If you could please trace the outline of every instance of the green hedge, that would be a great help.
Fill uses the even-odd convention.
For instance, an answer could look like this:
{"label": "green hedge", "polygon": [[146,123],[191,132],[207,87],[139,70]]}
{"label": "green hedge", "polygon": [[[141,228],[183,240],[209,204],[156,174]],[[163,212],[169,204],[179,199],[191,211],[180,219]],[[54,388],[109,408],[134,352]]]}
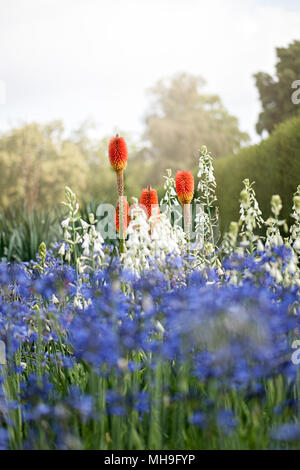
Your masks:
{"label": "green hedge", "polygon": [[270,199],[273,194],[279,194],[283,202],[283,217],[289,220],[292,204],[292,196],[300,182],[300,118],[294,118],[279,125],[267,139],[256,145],[242,149],[237,155],[233,155],[219,159],[214,162],[217,185],[217,194],[220,211],[221,229],[226,229],[231,220],[239,220],[239,195],[242,188],[242,180],[248,177],[250,181],[255,181],[255,190],[259,204],[265,218],[270,215]]}

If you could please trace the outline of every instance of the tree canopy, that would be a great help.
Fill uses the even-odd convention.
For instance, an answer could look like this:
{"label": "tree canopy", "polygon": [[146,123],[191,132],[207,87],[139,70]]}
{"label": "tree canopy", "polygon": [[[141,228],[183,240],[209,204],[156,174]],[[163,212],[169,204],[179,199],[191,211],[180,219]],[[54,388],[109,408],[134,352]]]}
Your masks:
{"label": "tree canopy", "polygon": [[175,75],[168,80],[159,80],[154,87],[149,90],[153,100],[153,104],[145,120],[146,128],[144,136],[145,140],[149,142],[149,148],[146,154],[155,164],[153,171],[157,172],[168,168],[179,169],[183,166],[193,168],[197,163],[196,159],[197,151],[203,144],[207,145],[215,157],[223,156],[237,151],[243,142],[247,142],[249,138],[247,134],[239,130],[237,118],[229,114],[223,105],[220,96],[202,93],[201,90],[206,82],[199,76],[184,73]]}
{"label": "tree canopy", "polygon": [[[109,136],[105,136],[99,139],[92,139],[89,134],[90,124],[85,122],[68,137],[63,126],[59,120],[44,125],[35,123],[29,124],[13,129],[0,137],[0,210],[23,205],[29,210],[35,207],[44,208],[59,204],[64,198],[64,189],[66,185],[71,187],[82,201],[108,202],[113,203],[117,201],[116,178],[107,159]],[[145,168],[141,160],[135,158],[137,151],[136,145],[128,135],[122,133],[125,137],[129,148],[130,170],[125,176],[127,194],[129,198],[133,195],[139,195],[142,187]]]}
{"label": "tree canopy", "polygon": [[274,77],[264,72],[259,72],[254,75],[262,106],[262,112],[260,113],[256,128],[257,132],[261,135],[266,130],[269,134],[274,130],[275,126],[281,122],[294,116],[300,115],[300,105],[292,102],[292,95],[295,90],[291,87],[295,81],[300,79],[300,41],[295,41],[285,48],[277,48],[276,51],[278,59],[276,66],[276,72]]}
{"label": "tree canopy", "polygon": [[54,203],[59,203],[63,198],[65,184],[71,186],[80,193],[85,190],[87,182],[87,166],[84,158],[77,146],[69,140],[63,137],[64,128],[59,120],[46,125],[29,124],[17,129],[12,130],[0,138],[0,207],[4,208],[24,203],[28,209],[38,206],[46,207]]}

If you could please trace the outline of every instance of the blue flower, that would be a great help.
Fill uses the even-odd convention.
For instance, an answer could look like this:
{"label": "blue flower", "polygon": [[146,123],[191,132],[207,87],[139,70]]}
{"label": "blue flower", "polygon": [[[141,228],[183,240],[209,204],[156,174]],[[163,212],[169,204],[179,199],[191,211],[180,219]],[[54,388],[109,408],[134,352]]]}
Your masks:
{"label": "blue flower", "polygon": [[3,428],[0,428],[0,450],[6,450],[8,449],[9,441],[9,435],[7,430]]}
{"label": "blue flower", "polygon": [[287,423],[277,427],[271,434],[272,438],[276,440],[283,441],[295,441],[299,439],[300,437],[300,425],[297,423]]}
{"label": "blue flower", "polygon": [[219,426],[222,430],[225,433],[229,434],[233,432],[237,425],[237,421],[235,417],[233,412],[229,410],[222,410],[218,413],[217,422]]}
{"label": "blue flower", "polygon": [[189,422],[197,427],[202,429],[206,426],[207,422],[207,420],[205,414],[202,412],[200,411],[195,413],[190,417]]}

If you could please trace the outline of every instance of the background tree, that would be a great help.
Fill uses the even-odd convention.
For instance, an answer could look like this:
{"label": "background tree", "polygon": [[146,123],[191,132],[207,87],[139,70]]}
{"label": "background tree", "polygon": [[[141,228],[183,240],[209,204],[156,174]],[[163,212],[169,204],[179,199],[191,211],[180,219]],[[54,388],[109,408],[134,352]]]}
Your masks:
{"label": "background tree", "polygon": [[[65,135],[64,127],[60,121],[55,121],[45,125],[33,123],[7,132],[0,137],[0,210],[25,205],[29,211],[34,208],[48,208],[59,204],[64,198],[64,189],[66,185],[70,186],[77,194],[82,203],[95,203],[106,202],[115,203],[117,199],[117,192],[114,175],[108,160],[108,144],[111,136],[105,136],[101,139],[91,138],[92,123],[85,122],[69,136]],[[129,134],[120,132],[126,139],[129,148],[130,172],[125,173],[126,194],[129,201],[132,196],[139,196],[147,173],[147,164],[137,157],[138,147]]]}
{"label": "background tree", "polygon": [[261,135],[265,129],[269,134],[273,131],[276,125],[281,122],[296,115],[300,115],[300,105],[293,104],[291,97],[293,92],[292,83],[296,80],[300,80],[300,41],[295,41],[288,46],[289,47],[276,49],[278,60],[276,67],[276,73],[274,77],[264,72],[260,72],[254,75],[260,98],[263,110],[260,114],[256,127],[257,132]]}
{"label": "background tree", "polygon": [[67,184],[79,193],[85,192],[87,184],[88,167],[84,157],[79,148],[70,140],[63,137],[64,131],[61,122],[56,121],[46,125],[30,124],[18,129],[14,129],[2,136],[0,140],[0,205],[1,209],[24,204],[30,210],[34,207],[49,207],[62,201],[64,196],[64,188]]}
{"label": "background tree", "polygon": [[207,145],[215,157],[219,157],[235,152],[240,148],[241,144],[249,139],[247,134],[239,130],[237,119],[229,114],[223,105],[219,96],[201,93],[201,89],[206,83],[201,77],[183,73],[174,75],[170,80],[159,80],[150,91],[153,101],[152,108],[146,117],[146,127],[144,138],[150,145],[143,150],[143,155],[153,162],[152,171],[152,182],[157,183],[157,176],[167,168],[178,169],[182,167],[193,169],[197,164],[197,151],[203,144]]}

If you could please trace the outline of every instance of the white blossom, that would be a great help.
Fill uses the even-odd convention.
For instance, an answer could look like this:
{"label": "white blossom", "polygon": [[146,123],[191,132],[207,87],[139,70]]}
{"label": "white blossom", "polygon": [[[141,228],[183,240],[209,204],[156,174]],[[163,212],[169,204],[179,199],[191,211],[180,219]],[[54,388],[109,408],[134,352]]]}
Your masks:
{"label": "white blossom", "polygon": [[64,256],[66,251],[65,243],[63,242],[60,247],[58,251],[58,254],[62,256]]}
{"label": "white blossom", "polygon": [[69,217],[65,219],[61,222],[62,229],[63,228],[68,228],[70,221],[70,217]]}
{"label": "white blossom", "polygon": [[83,229],[86,230],[90,227],[90,224],[89,224],[82,219],[80,219],[80,223],[81,223]]}

